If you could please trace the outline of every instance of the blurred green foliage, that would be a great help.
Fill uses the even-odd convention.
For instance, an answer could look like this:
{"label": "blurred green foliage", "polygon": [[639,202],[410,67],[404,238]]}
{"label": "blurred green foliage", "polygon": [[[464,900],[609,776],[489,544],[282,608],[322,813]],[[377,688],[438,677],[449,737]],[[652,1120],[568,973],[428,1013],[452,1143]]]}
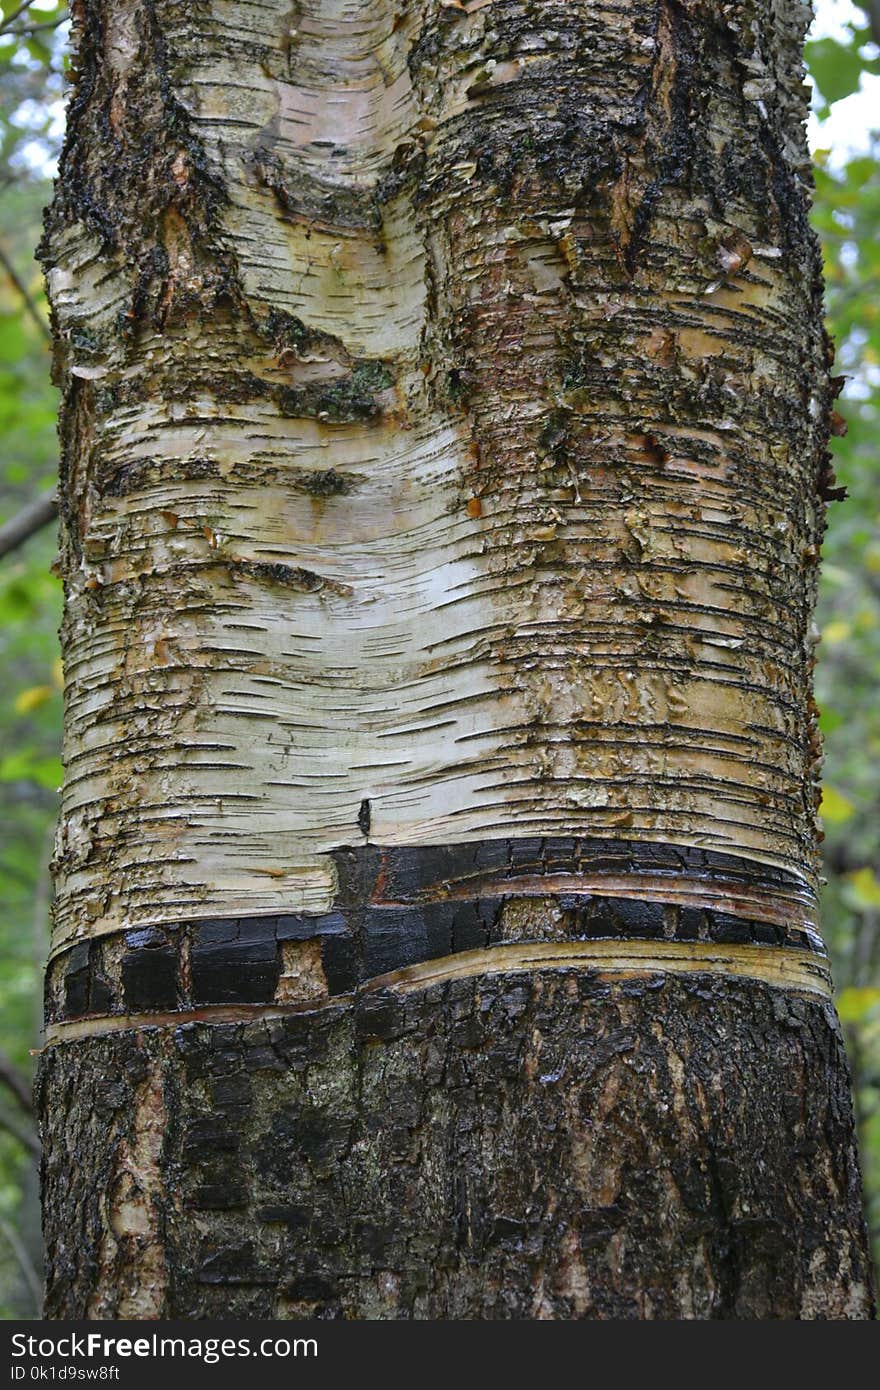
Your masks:
{"label": "blurred green foliage", "polygon": [[[826,790],[823,802],[827,871],[824,920],[853,1067],[871,1226],[880,1256],[880,499],[880,141],[865,131],[858,151],[848,158],[832,151],[817,154],[814,221],[825,245],[829,325],[838,347],[838,371],[847,377],[839,407],[850,428],[834,445],[837,473],[850,497],[831,508],[818,619],[823,634],[816,684],[826,742]],[[49,895],[47,868],[60,779],[61,677],[56,633],[60,617],[60,586],[49,570],[55,550],[54,528],[46,527],[0,563],[0,823],[0,1318],[37,1315],[39,1245],[32,1119],[2,1076],[29,1079],[32,1048],[39,1045],[40,966],[46,949]],[[49,352],[41,278],[32,256],[61,124],[65,7],[48,0],[0,0],[0,455],[0,522],[18,513],[38,492],[54,486],[57,452],[54,426],[57,398],[49,382]],[[866,14],[880,15],[877,3],[865,6],[865,21],[807,46],[819,121],[859,88],[863,73],[880,74],[880,49],[872,42]]]}
{"label": "blurred green foliage", "polygon": [[[31,1081],[31,1049],[39,1045],[40,970],[47,944],[49,893],[47,868],[61,772],[59,749],[61,702],[57,630],[60,617],[60,586],[49,570],[56,550],[53,528],[48,527],[0,562],[0,879],[0,1074]],[[41,275],[32,255],[49,186],[46,174],[60,130],[65,6],[41,0],[29,6],[2,0],[0,27],[0,452],[0,522],[14,515],[41,491],[54,488],[57,468],[57,393],[49,382],[49,342]],[[40,1248],[33,1119],[8,1084],[0,1084],[0,1317],[34,1316],[39,1310]]]}
{"label": "blurred green foliage", "polygon": [[[824,550],[818,622],[822,636],[815,680],[826,754],[823,805],[827,886],[824,893],[823,928],[833,958],[839,1010],[851,1060],[870,1222],[876,1258],[880,1263],[880,490],[880,132],[857,131],[859,149],[846,158],[832,148],[815,152],[816,196],[813,219],[824,246],[828,324],[837,347],[836,371],[847,378],[837,407],[846,422],[847,434],[832,441],[836,472],[849,497],[831,507]],[[841,39],[824,38],[807,46],[807,61],[818,93],[814,104],[820,123],[831,117],[833,105],[857,92],[863,73],[880,74],[879,35],[866,23],[849,23]],[[878,24],[880,5],[865,7]]]}

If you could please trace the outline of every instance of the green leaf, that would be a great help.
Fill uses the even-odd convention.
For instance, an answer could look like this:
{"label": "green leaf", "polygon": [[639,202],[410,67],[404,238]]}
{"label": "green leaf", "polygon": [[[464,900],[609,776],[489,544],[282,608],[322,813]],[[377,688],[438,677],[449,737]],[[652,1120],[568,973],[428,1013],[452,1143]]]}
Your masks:
{"label": "green leaf", "polygon": [[21,750],[0,760],[0,782],[33,782],[42,787],[54,791],[61,785],[63,778],[63,768],[60,758],[47,757],[35,755],[33,751]]}
{"label": "green leaf", "polygon": [[825,38],[808,43],[805,50],[809,70],[827,104],[831,104],[852,94],[859,89],[862,72],[877,72],[877,60],[863,58],[858,47],[867,37],[867,31],[853,31],[854,42],[848,46],[832,38]]}
{"label": "green leaf", "polygon": [[850,819],[856,810],[851,801],[831,786],[826,785],[823,790],[819,813],[823,820],[833,824],[842,823]]}
{"label": "green leaf", "polygon": [[837,1011],[842,1022],[849,1023],[859,1023],[865,1021],[869,1014],[880,1005],[880,988],[861,987],[863,988],[851,987],[842,991],[837,1000]]}
{"label": "green leaf", "polygon": [[19,692],[14,701],[15,712],[20,715],[30,714],[51,699],[55,693],[54,687],[47,685],[39,685],[26,688]]}
{"label": "green leaf", "polygon": [[825,735],[832,733],[844,723],[844,716],[826,706],[821,712],[819,719],[819,727],[821,732]]}
{"label": "green leaf", "polygon": [[846,884],[844,890],[844,897],[848,904],[858,910],[872,910],[880,908],[880,882],[871,867],[864,867],[846,875]]}

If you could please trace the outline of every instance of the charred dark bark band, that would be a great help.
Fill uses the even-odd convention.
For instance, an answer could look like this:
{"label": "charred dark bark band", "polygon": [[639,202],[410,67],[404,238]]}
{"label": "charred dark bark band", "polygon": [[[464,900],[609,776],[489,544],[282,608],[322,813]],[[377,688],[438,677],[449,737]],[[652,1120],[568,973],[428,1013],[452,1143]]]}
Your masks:
{"label": "charred dark bark band", "polygon": [[378,995],[406,994],[463,979],[503,974],[512,975],[550,970],[576,971],[598,983],[682,975],[747,979],[807,996],[832,997],[831,977],[826,963],[814,953],[756,946],[714,945],[669,940],[658,943],[637,939],[627,942],[595,940],[523,941],[436,958],[373,977],[346,994],[304,993],[295,998],[276,989],[274,999],[263,1002],[244,1001],[232,969],[221,977],[227,1000],[196,1004],[179,1001],[165,1012],[153,1006],[150,1012],[123,1012],[87,1015],[54,1023],[47,1028],[47,1045],[144,1028],[178,1027],[191,1023],[227,1023],[280,1019]]}
{"label": "charred dark bark band", "polygon": [[[137,1015],[224,1005],[287,1004],[298,999],[349,994],[373,979],[427,962],[536,939],[558,944],[597,942],[699,943],[715,947],[785,947],[824,956],[824,948],[812,925],[812,897],[795,876],[733,856],[669,846],[552,838],[511,840],[430,847],[343,848],[333,853],[339,887],[333,912],[320,915],[297,913],[171,923],[93,938],[58,953],[47,976],[46,1019],[51,1025],[93,1016]],[[513,905],[528,899],[532,908],[521,922]]]}

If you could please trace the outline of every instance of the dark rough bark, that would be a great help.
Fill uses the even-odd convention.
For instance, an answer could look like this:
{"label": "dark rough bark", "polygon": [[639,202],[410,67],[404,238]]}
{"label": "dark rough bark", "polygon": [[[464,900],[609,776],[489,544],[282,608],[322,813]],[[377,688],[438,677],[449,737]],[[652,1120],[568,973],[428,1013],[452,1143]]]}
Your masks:
{"label": "dark rough bark", "polygon": [[[832,1008],[758,984],[656,976],[608,985],[585,971],[463,981],[400,998],[388,994],[283,1020],[135,1032],[69,1044],[50,1053],[42,1070],[43,1113],[67,1117],[49,1143],[45,1191],[51,1273],[47,1309],[50,1317],[646,1318],[843,1318],[867,1316],[869,1281],[845,1062]],[[105,1211],[110,1207],[116,1240],[108,1240]]]}

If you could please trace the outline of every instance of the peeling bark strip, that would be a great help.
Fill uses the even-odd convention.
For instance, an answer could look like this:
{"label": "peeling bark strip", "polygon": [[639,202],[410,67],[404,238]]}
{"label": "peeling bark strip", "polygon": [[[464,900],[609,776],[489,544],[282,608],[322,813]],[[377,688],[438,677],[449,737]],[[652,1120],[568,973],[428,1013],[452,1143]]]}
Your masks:
{"label": "peeling bark strip", "polygon": [[[352,992],[377,977],[426,961],[537,939],[554,942],[675,942],[762,947],[792,947],[824,957],[824,946],[813,925],[814,903],[796,878],[770,866],[761,870],[736,856],[627,842],[525,839],[416,849],[367,847],[334,851],[338,892],[330,913],[203,919],[98,936],[55,953],[46,978],[46,1022],[52,1025],[87,1017],[138,1017],[221,1004],[274,1004],[294,998],[316,1000]],[[782,984],[780,970],[766,950],[757,950],[746,973]],[[818,961],[806,961],[789,976],[794,988],[807,978],[827,984],[827,969]],[[698,971],[707,957],[698,950],[685,958]],[[630,969],[626,950],[615,968],[605,955],[603,968]],[[490,952],[483,954],[481,969],[497,969]],[[663,957],[660,945],[650,958],[652,970]]]}
{"label": "peeling bark strip", "polygon": [[63,397],[61,496],[67,768],[55,860],[57,895],[47,1002],[55,1040],[42,1061],[52,1316],[867,1316],[871,1296],[846,1082],[816,926],[818,736],[811,687],[815,566],[833,480],[826,450],[832,404],[817,247],[808,227],[801,47],[808,7],[787,0],[75,0],[76,76],[64,156],[43,243]]}
{"label": "peeling bark strip", "polygon": [[[800,994],[831,998],[831,976],[825,963],[801,952],[772,950],[753,946],[708,946],[703,943],[665,942],[660,946],[641,939],[619,944],[608,940],[504,943],[493,949],[473,949],[391,971],[353,987],[345,997],[353,999],[377,992],[408,993],[454,979],[545,970],[579,970],[597,982],[652,977],[659,973],[751,979]],[[251,987],[241,990],[231,970],[217,978],[215,997],[209,1001],[172,999],[167,1012],[158,1012],[154,1001],[149,1013],[136,1013],[133,1004],[107,1015],[63,1016],[46,1027],[48,1045],[112,1033],[198,1022],[234,1023],[252,1018],[277,1019],[294,1012],[311,1012],[337,1002],[316,959],[296,950],[284,960],[293,970],[281,976],[272,999],[256,1002],[246,997]]]}

